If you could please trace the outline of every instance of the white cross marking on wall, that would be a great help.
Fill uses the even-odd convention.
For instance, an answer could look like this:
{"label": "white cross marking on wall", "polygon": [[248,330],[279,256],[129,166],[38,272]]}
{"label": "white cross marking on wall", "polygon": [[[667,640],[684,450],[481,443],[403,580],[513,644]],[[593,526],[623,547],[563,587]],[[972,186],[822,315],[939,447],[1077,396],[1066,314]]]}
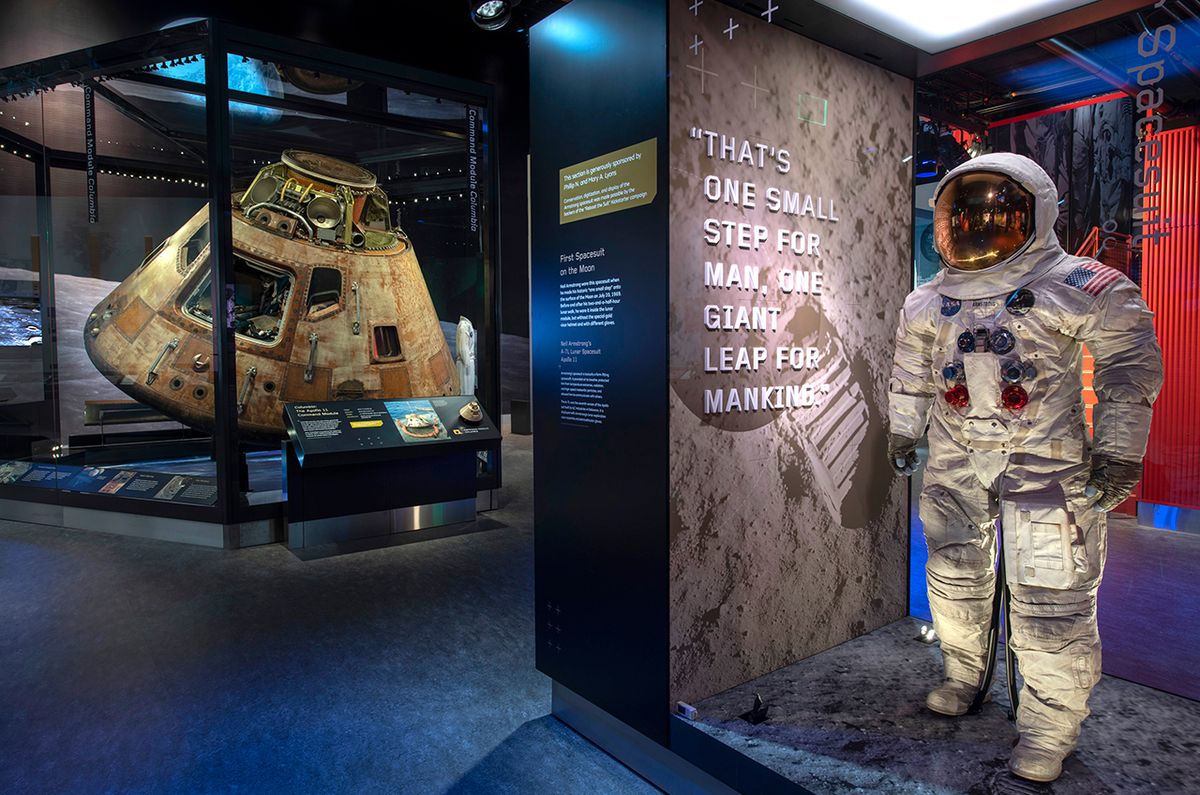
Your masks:
{"label": "white cross marking on wall", "polygon": [[741,85],[751,88],[753,91],[753,108],[757,108],[757,97],[759,92],[767,94],[773,93],[769,89],[759,86],[757,82],[757,65],[754,66],[754,83],[748,83],[742,80]]}
{"label": "white cross marking on wall", "polygon": [[688,64],[685,67],[699,73],[701,81],[701,94],[705,93],[705,80],[706,76],[711,76],[715,77],[719,74],[705,69],[704,60],[704,51],[700,50],[700,66],[698,67]]}
{"label": "white cross marking on wall", "polygon": [[733,40],[733,34],[736,29],[740,27],[740,24],[735,24],[730,17],[728,27],[723,31],[727,33],[729,40]]}
{"label": "white cross marking on wall", "polygon": [[699,39],[698,35],[694,34],[694,42],[688,47],[693,50],[693,55],[699,54],[698,53],[700,46],[704,43],[703,40]]}
{"label": "white cross marking on wall", "polygon": [[693,4],[688,8],[693,12],[694,16],[698,16],[698,11],[699,7],[703,4],[704,0],[693,0]]}
{"label": "white cross marking on wall", "polygon": [[771,0],[768,0],[767,10],[759,15],[767,18],[768,23],[773,22],[773,13],[779,10],[779,6],[772,4]]}

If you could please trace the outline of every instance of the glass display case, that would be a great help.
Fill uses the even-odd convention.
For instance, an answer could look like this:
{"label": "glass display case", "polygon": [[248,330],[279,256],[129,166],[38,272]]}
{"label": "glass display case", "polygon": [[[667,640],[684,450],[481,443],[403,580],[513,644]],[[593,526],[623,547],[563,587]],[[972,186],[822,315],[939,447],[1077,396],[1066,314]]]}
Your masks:
{"label": "glass display case", "polygon": [[[0,499],[236,526],[281,517],[285,488],[280,457],[283,405],[288,402],[473,394],[492,415],[499,414],[498,301],[495,273],[494,135],[489,87],[200,19],[140,37],[0,70],[0,190],[5,210],[0,272]],[[499,447],[479,454],[479,490],[500,485]]]}

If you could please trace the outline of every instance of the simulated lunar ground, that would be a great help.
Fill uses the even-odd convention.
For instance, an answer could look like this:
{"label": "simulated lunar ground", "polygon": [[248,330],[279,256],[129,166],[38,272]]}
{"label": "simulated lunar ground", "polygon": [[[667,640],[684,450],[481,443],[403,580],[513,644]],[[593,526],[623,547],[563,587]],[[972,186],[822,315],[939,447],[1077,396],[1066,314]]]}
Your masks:
{"label": "simulated lunar ground", "polygon": [[[1005,767],[1017,730],[1007,719],[1008,699],[1002,650],[989,704],[977,715],[948,719],[925,710],[924,694],[941,681],[941,655],[937,646],[916,642],[921,622],[906,618],[817,655],[697,703],[700,729],[811,791],[831,795],[856,792],[990,795],[994,793],[1053,793],[1057,795],[1098,795],[1136,793],[1160,795],[1195,793],[1196,754],[1200,747],[1200,703],[1105,675],[1091,697],[1092,716],[1085,722],[1079,748],[1065,763],[1063,776],[1052,785],[1039,785],[1013,778]],[[768,720],[755,726],[737,717],[750,708],[757,693],[768,707]]]}

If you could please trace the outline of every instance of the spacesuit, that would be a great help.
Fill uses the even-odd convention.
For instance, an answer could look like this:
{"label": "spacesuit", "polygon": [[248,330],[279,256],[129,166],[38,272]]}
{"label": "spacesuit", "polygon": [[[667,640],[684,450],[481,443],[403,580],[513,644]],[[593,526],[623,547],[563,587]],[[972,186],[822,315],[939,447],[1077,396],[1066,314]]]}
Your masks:
{"label": "spacesuit", "polygon": [[474,395],[476,388],[476,332],[472,323],[467,317],[461,315],[456,330],[456,365],[460,380],[460,390],[462,395]]}
{"label": "spacesuit", "polygon": [[[934,242],[945,265],[939,275],[907,296],[901,316],[889,392],[890,454],[897,470],[910,475],[916,466],[915,449],[928,424],[929,459],[919,506],[929,551],[927,574],[930,607],[943,654],[945,682],[927,696],[929,709],[947,715],[964,715],[983,682],[995,586],[996,520],[1001,519],[1006,575],[1011,601],[1011,644],[1024,680],[1016,718],[1020,739],[1008,764],[1015,775],[1038,781],[1053,781],[1076,743],[1090,692],[1100,676],[1100,643],[1096,621],[1096,598],[1106,553],[1106,512],[1125,499],[1140,478],[1154,401],[1162,383],[1162,361],[1151,316],[1136,286],[1118,271],[1063,251],[1053,230],[1059,207],[1055,184],[1035,162],[1015,154],[988,154],[966,162],[946,175],[935,194]],[[1094,439],[1088,439],[1082,396],[1082,346],[1086,344],[1095,361]]]}

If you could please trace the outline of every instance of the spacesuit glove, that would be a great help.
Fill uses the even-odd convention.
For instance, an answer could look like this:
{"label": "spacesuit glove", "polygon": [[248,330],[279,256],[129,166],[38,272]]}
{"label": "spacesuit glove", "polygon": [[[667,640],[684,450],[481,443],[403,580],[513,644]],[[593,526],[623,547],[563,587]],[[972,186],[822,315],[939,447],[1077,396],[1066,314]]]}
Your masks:
{"label": "spacesuit glove", "polygon": [[1143,466],[1141,462],[1129,462],[1112,459],[1102,455],[1093,455],[1091,461],[1091,475],[1085,489],[1085,495],[1092,499],[1092,506],[1096,511],[1108,512],[1127,499],[1143,475]]}
{"label": "spacesuit glove", "polygon": [[889,434],[889,440],[888,451],[889,459],[896,472],[910,477],[916,470],[919,464],[916,452],[917,440],[894,434]]}

